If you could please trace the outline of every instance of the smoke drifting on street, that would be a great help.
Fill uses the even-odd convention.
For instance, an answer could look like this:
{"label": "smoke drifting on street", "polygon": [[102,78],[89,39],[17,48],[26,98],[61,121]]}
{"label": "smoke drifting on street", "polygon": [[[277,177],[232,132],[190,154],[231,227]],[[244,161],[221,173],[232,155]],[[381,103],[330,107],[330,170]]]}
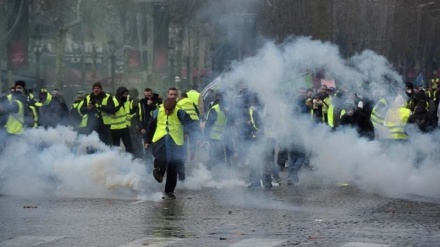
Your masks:
{"label": "smoke drifting on street", "polygon": [[[311,155],[310,162],[315,169],[313,173],[324,184],[337,185],[341,183],[349,183],[370,192],[388,196],[405,198],[413,195],[440,198],[440,189],[437,179],[440,175],[438,163],[439,152],[436,137],[440,134],[426,135],[410,135],[410,145],[399,145],[387,147],[376,141],[369,141],[359,138],[353,129],[338,130],[332,134],[326,126],[311,124],[309,120],[298,116],[286,114],[288,99],[279,91],[280,83],[290,79],[301,73],[325,71],[326,76],[336,80],[338,88],[357,88],[356,82],[373,81],[372,87],[362,87],[362,95],[372,95],[374,90],[381,89],[388,83],[402,87],[402,79],[392,68],[385,58],[371,51],[365,51],[347,60],[339,54],[337,46],[331,43],[316,41],[306,37],[302,37],[289,40],[280,46],[268,41],[255,56],[234,64],[231,71],[223,75],[222,80],[228,99],[236,98],[236,85],[240,83],[255,91],[266,108],[265,124],[274,133],[278,143],[288,142],[302,143]],[[46,196],[50,195],[80,197],[136,197],[146,200],[157,200],[157,193],[161,187],[153,179],[144,163],[139,161],[132,161],[131,157],[108,147],[98,141],[97,135],[79,136],[69,128],[59,127],[55,129],[38,129],[28,130],[27,134],[10,140],[7,145],[0,160],[1,194]],[[212,187],[219,188],[245,185],[245,181],[236,174],[232,174],[234,170],[225,167],[223,171],[216,171],[216,174],[230,174],[229,178],[215,176],[201,164],[190,164],[184,189],[200,189],[204,187]],[[86,154],[89,149],[95,150],[94,154]],[[297,88],[292,83],[292,94]],[[252,152],[253,157],[261,152]],[[425,143],[433,143],[428,148]]]}

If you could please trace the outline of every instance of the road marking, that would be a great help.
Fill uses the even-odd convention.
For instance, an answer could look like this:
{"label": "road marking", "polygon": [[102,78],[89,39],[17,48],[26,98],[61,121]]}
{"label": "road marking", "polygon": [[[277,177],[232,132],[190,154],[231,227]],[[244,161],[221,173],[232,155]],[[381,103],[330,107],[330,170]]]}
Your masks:
{"label": "road marking", "polygon": [[1,247],[17,246],[24,247],[37,246],[43,244],[44,244],[55,241],[66,237],[64,236],[20,236],[20,237],[8,240],[0,243]]}
{"label": "road marking", "polygon": [[135,240],[124,245],[118,246],[119,247],[146,247],[144,246],[153,247],[164,247],[168,245],[169,244],[175,243],[184,239],[180,238],[168,238],[150,237],[146,237],[136,240]]}
{"label": "road marking", "polygon": [[231,245],[228,247],[272,247],[280,244],[286,241],[288,239],[272,239],[254,238],[248,238],[250,239],[245,239]]}
{"label": "road marking", "polygon": [[355,242],[351,242],[349,243],[348,243],[342,246],[343,247],[389,247],[389,245],[383,244],[369,243]]}

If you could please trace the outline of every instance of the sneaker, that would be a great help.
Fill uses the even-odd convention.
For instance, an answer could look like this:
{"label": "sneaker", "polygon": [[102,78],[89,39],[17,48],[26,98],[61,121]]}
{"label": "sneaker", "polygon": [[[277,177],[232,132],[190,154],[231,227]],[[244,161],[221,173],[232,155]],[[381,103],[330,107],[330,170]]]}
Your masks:
{"label": "sneaker", "polygon": [[170,199],[176,199],[176,197],[173,192],[167,192],[169,193],[165,193],[166,197]]}
{"label": "sneaker", "polygon": [[156,180],[157,182],[162,183],[163,179],[164,178],[160,175],[160,171],[159,168],[154,168],[153,171],[153,176]]}

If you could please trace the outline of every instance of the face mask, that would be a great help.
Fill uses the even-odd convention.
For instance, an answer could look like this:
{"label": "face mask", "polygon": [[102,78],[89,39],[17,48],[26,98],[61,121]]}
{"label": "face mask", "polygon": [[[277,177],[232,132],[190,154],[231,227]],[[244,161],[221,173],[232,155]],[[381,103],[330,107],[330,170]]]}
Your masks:
{"label": "face mask", "polygon": [[123,102],[127,101],[128,97],[121,97],[121,101]]}

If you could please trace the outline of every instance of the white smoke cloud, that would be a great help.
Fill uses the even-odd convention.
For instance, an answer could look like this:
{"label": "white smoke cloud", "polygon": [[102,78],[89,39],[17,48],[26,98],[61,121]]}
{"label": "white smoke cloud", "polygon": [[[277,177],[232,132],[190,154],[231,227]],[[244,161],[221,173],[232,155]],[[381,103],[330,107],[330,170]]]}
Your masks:
{"label": "white smoke cloud", "polygon": [[[309,120],[302,117],[286,114],[288,103],[294,99],[285,99],[279,92],[279,83],[290,79],[304,72],[319,72],[324,71],[326,76],[336,80],[338,88],[357,88],[357,82],[374,81],[379,87],[391,83],[402,86],[402,79],[383,56],[378,55],[371,51],[365,51],[347,59],[343,58],[334,44],[318,41],[305,37],[288,40],[279,47],[268,40],[256,55],[234,64],[231,71],[222,78],[224,88],[231,89],[226,93],[230,97],[236,97],[236,83],[243,82],[255,91],[266,107],[265,123],[281,143],[287,140],[303,144],[310,155],[310,162],[315,169],[314,173],[326,183],[350,183],[369,192],[395,197],[409,198],[413,195],[440,199],[440,186],[437,180],[440,174],[438,162],[440,154],[437,143],[439,133],[425,135],[411,133],[410,145],[386,146],[379,142],[360,139],[354,130],[349,129],[332,132],[324,126],[311,124]],[[0,160],[0,193],[19,195],[52,195],[82,197],[128,197],[155,201],[160,200],[163,184],[157,184],[147,172],[144,164],[138,161],[132,161],[130,156],[108,147],[99,141],[97,135],[79,136],[69,128],[59,127],[55,129],[37,129],[29,130],[22,136],[10,140],[4,150]],[[226,168],[220,171],[210,171],[200,164],[188,171],[186,183],[177,185],[187,189],[216,188],[244,186],[244,179],[239,177],[235,169]],[[86,154],[89,146],[98,151],[93,154]],[[220,178],[212,175],[220,173],[226,175]],[[373,91],[363,91],[366,96]],[[258,157],[259,151],[251,154]],[[293,84],[292,91],[296,88]]]}
{"label": "white smoke cloud", "polygon": [[[145,185],[152,179],[147,175],[145,165],[139,162],[131,160],[131,156],[120,153],[118,150],[109,148],[101,142],[96,134],[85,136],[80,135],[68,128],[59,126],[55,129],[43,129],[43,128],[28,130],[22,136],[10,138],[2,154],[0,162],[0,192],[4,194],[44,196],[56,195],[61,196],[84,197],[101,197],[132,196],[145,191]],[[92,148],[97,151],[92,154],[87,154],[87,150]]]}
{"label": "white smoke cloud", "polygon": [[[393,197],[411,198],[412,195],[440,198],[440,185],[435,181],[440,173],[440,168],[438,164],[438,149],[434,138],[438,133],[423,135],[419,133],[410,133],[410,140],[409,145],[385,145],[377,141],[368,141],[358,137],[356,131],[350,129],[340,130],[333,133],[325,125],[315,125],[303,117],[286,114],[286,107],[295,99],[285,99],[278,93],[279,83],[304,72],[323,72],[327,78],[336,80],[338,89],[353,89],[370,98],[378,87],[386,87],[390,85],[403,93],[403,79],[393,68],[386,58],[371,51],[365,51],[350,58],[344,59],[340,54],[337,46],[328,42],[317,41],[306,37],[292,39],[280,46],[267,42],[255,57],[248,58],[239,63],[235,63],[231,71],[222,77],[223,86],[230,97],[237,97],[236,90],[227,90],[244,81],[252,91],[256,93],[266,106],[265,126],[272,126],[272,130],[278,137],[278,142],[283,142],[287,139],[297,143],[303,143],[308,153],[311,154],[310,161],[315,168],[315,173],[326,182],[339,183],[347,182],[357,186],[367,191]],[[371,82],[370,87],[359,88],[359,84],[366,81]],[[291,90],[295,91],[298,86],[292,85]]]}

